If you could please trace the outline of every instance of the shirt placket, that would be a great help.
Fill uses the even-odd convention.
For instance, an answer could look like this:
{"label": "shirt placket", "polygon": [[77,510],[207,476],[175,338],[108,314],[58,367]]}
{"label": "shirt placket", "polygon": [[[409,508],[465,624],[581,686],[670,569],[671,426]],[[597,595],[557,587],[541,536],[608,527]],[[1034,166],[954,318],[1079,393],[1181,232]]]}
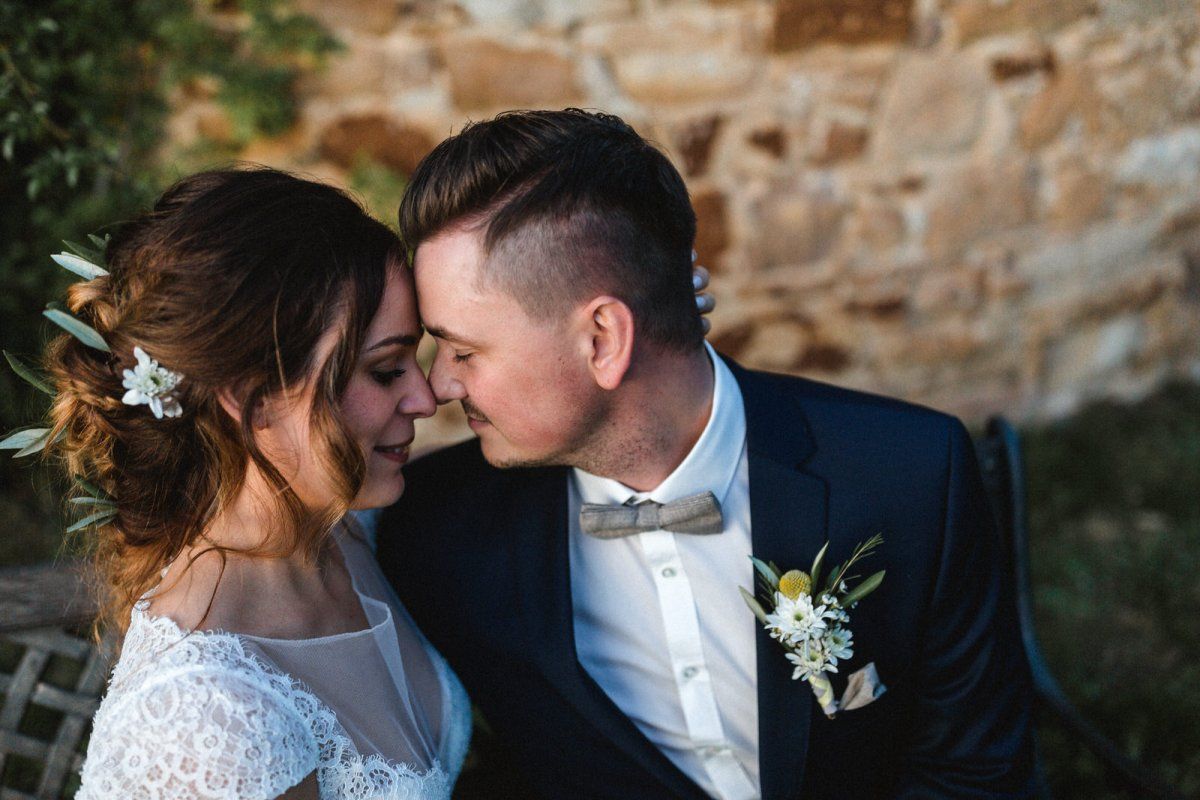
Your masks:
{"label": "shirt placket", "polygon": [[654,580],[673,673],[689,737],[706,772],[723,800],[753,800],[758,797],[757,789],[726,739],[709,671],[703,655],[699,622],[691,584],[681,561],[674,533],[659,530],[640,534],[639,539]]}

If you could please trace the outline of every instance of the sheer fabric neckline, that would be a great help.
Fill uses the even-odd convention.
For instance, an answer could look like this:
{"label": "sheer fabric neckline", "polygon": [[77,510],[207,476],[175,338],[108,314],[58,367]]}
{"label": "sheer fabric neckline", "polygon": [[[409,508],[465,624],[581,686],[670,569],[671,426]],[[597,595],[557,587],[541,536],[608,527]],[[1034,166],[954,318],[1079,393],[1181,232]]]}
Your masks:
{"label": "sheer fabric neckline", "polygon": [[[339,524],[340,530],[335,531],[333,538],[351,581],[351,585],[364,616],[368,621],[368,626],[357,630],[319,636],[297,638],[264,636],[234,631],[219,627],[198,629],[185,627],[167,615],[150,614],[149,608],[153,598],[160,588],[161,583],[147,591],[133,606],[133,615],[139,615],[148,621],[164,620],[182,635],[232,636],[277,646],[313,644],[329,644],[344,639],[378,634],[387,625],[395,623],[389,604],[366,595],[360,588],[358,579],[349,568],[349,557],[342,543],[342,536],[353,535],[345,524]],[[368,607],[385,612],[378,622],[372,624]],[[160,578],[164,578],[170,569],[170,564],[161,571]]]}

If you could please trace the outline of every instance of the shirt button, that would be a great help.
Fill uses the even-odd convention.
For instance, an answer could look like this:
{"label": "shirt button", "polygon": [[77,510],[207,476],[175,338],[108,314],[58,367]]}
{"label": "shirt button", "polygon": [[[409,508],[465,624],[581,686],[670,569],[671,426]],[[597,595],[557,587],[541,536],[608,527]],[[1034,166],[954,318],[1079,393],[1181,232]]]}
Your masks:
{"label": "shirt button", "polygon": [[683,669],[682,674],[685,679],[690,679],[696,677],[699,673],[699,668],[694,666],[690,666]]}
{"label": "shirt button", "polygon": [[661,575],[666,578],[671,578],[675,576],[678,572],[672,567],[666,567],[661,570]]}

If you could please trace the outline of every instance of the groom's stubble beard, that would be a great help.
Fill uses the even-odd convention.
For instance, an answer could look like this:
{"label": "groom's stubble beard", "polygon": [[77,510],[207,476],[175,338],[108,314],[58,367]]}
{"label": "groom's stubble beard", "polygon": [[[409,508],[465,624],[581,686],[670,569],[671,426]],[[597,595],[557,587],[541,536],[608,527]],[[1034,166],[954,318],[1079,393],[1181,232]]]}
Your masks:
{"label": "groom's stubble beard", "polygon": [[[489,457],[485,449],[484,456],[490,465],[500,469],[560,466],[578,467],[590,471],[589,465],[607,460],[607,453],[612,449],[608,441],[613,429],[610,405],[599,396],[595,402],[585,405],[570,425],[571,430],[562,443],[550,453],[532,456]],[[459,402],[468,417],[488,423],[495,430],[497,435],[503,435],[491,420],[466,397]]]}

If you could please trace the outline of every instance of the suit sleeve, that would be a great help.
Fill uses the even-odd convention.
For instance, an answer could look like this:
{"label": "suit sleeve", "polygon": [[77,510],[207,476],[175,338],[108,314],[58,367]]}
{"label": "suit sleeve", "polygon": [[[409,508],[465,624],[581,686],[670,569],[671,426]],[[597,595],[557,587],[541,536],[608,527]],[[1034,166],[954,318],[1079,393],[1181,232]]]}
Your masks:
{"label": "suit sleeve", "polygon": [[912,742],[898,798],[991,798],[1032,797],[1034,793],[1031,720],[1032,688],[1017,624],[1010,580],[1005,579],[1004,557],[968,434],[956,419],[950,433],[941,560],[919,648],[922,656]]}

